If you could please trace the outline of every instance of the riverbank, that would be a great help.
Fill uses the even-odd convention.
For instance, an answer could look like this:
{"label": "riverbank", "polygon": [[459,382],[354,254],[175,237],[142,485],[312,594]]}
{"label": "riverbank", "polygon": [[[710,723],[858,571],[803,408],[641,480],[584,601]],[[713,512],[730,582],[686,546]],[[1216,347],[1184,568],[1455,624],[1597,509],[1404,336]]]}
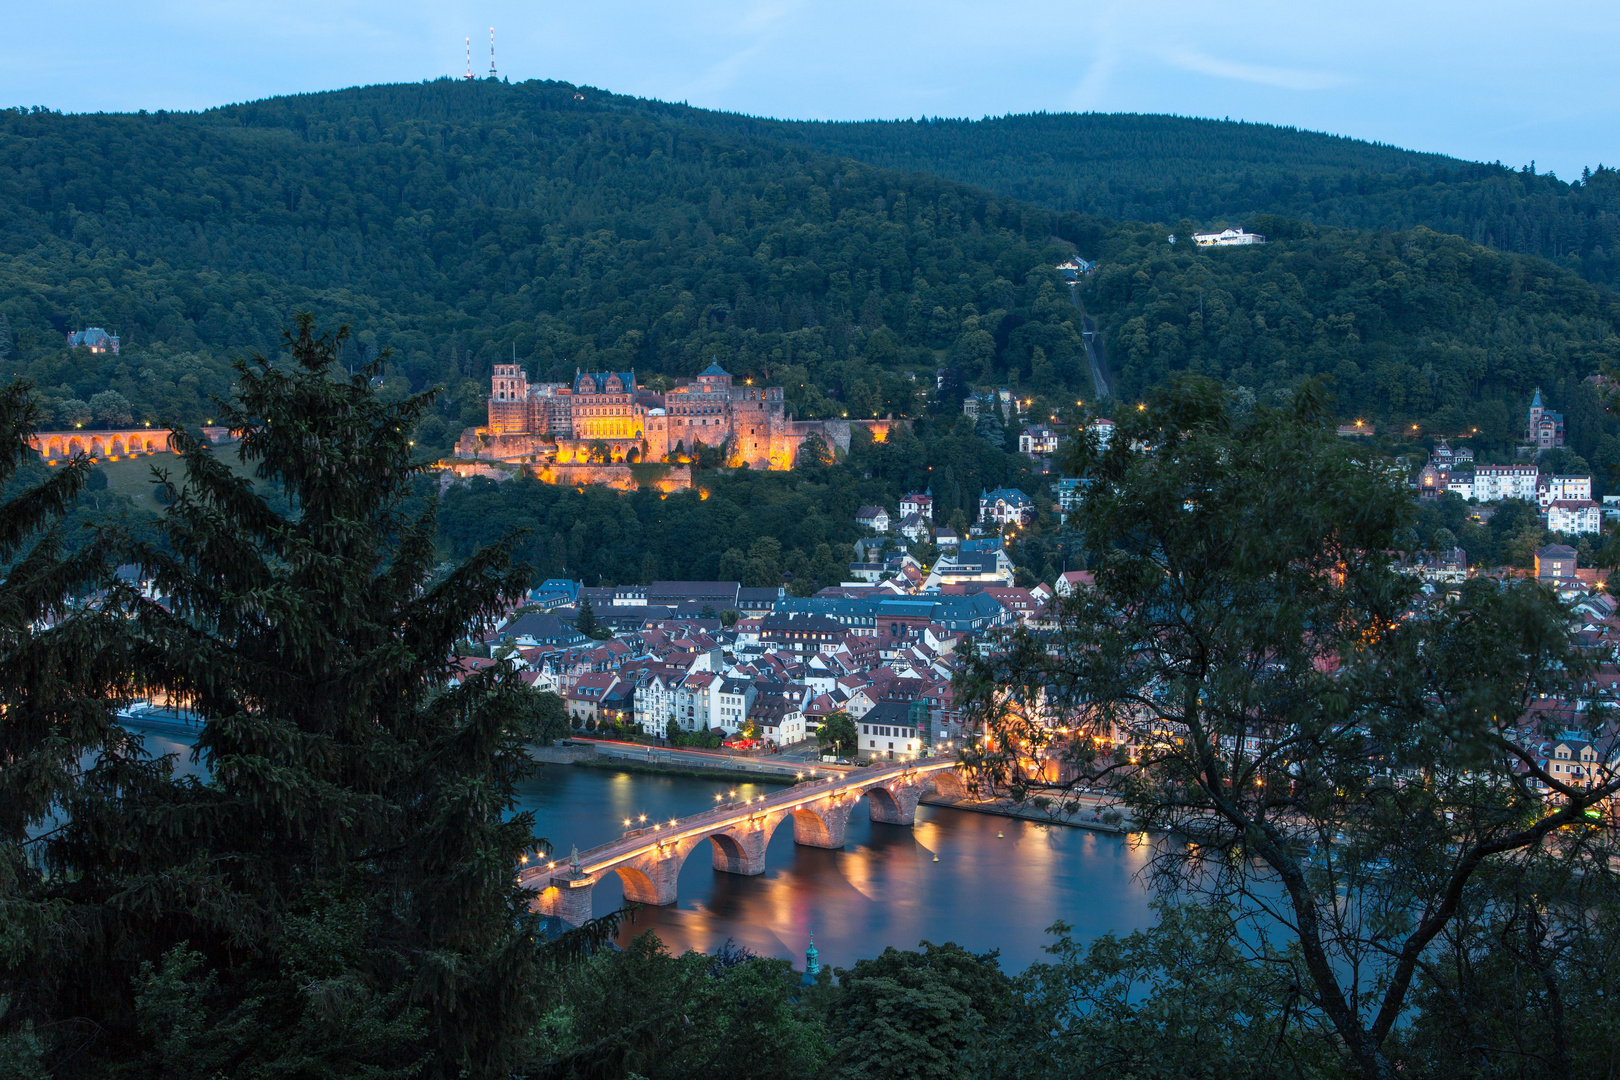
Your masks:
{"label": "riverbank", "polygon": [[1018,803],[1008,799],[983,799],[925,795],[919,800],[922,804],[963,810],[1015,819],[1040,824],[1080,828],[1108,834],[1121,835],[1133,831],[1128,823],[1114,824],[1099,819],[1054,814],[1029,802]]}

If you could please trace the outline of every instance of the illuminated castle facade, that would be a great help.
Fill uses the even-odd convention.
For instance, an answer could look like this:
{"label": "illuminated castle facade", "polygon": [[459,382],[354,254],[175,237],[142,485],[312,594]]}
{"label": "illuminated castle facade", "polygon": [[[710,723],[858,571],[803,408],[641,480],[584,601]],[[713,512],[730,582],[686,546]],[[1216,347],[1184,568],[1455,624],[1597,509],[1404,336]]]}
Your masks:
{"label": "illuminated castle facade", "polygon": [[568,452],[567,443],[607,443],[612,460],[662,462],[694,453],[699,445],[710,447],[728,446],[728,464],[773,469],[790,468],[804,439],[819,433],[829,445],[848,449],[848,421],[794,421],[787,418],[782,387],[735,386],[733,376],[714,362],[693,380],[680,383],[663,395],[638,386],[633,372],[577,373],[573,383],[530,383],[521,364],[502,364],[494,366],[487,428],[467,432],[460,452],[472,457],[529,458],[545,453],[542,442],[561,458]]}

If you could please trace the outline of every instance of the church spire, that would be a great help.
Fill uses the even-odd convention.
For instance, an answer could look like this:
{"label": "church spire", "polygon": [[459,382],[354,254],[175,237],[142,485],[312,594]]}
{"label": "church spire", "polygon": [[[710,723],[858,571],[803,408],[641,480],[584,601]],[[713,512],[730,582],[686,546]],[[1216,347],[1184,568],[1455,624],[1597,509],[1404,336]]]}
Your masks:
{"label": "church spire", "polygon": [[813,929],[810,933],[810,941],[805,954],[806,967],[801,980],[802,984],[808,986],[814,984],[818,977],[820,968],[819,961],[819,954],[813,942]]}

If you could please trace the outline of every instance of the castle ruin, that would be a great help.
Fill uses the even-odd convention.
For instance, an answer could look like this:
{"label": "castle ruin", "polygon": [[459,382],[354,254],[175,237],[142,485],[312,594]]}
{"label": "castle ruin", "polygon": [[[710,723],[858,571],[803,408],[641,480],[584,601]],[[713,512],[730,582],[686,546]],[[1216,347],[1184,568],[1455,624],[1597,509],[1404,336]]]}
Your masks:
{"label": "castle ruin", "polygon": [[693,380],[682,380],[662,395],[637,384],[634,372],[577,373],[573,383],[531,383],[520,363],[494,366],[486,427],[468,429],[457,443],[457,456],[549,467],[583,464],[688,463],[700,447],[727,448],[727,465],[776,470],[791,468],[805,439],[819,434],[829,446],[848,452],[851,426],[848,420],[798,421],[787,418],[782,387],[736,386],[732,375],[714,362]]}

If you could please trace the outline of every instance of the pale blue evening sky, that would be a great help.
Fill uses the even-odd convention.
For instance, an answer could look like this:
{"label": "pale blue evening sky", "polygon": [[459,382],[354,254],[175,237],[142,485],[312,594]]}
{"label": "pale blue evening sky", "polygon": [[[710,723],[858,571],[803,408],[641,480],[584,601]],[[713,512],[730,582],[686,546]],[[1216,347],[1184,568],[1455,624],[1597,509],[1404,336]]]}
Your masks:
{"label": "pale blue evening sky", "polygon": [[1620,6],[1615,3],[1373,0],[1355,4],[1245,0],[1217,3],[1092,0],[987,3],[829,0],[664,0],[658,3],[375,0],[140,0],[45,3],[6,0],[0,35],[0,103],[75,111],[196,108],[278,94],[462,73],[465,39],[472,36],[474,71],[487,72],[489,26],[497,27],[497,70],[512,79],[556,78],[626,93],[760,115],[830,119],[1075,110],[1165,112],[1289,124],[1470,158],[1536,165],[1570,179],[1585,165],[1620,163]]}

